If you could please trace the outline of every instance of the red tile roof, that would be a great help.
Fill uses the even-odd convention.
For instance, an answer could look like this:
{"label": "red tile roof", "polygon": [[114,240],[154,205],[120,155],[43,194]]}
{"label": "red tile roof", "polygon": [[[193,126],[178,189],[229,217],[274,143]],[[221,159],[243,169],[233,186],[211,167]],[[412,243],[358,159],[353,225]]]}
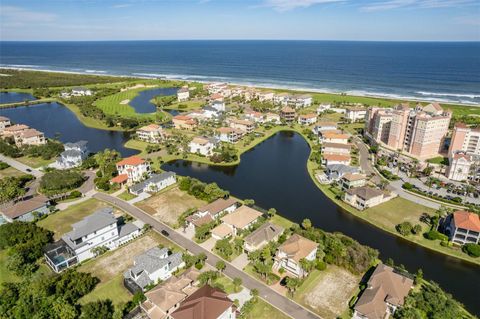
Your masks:
{"label": "red tile roof", "polygon": [[119,166],[128,165],[135,166],[143,164],[145,161],[139,157],[137,156],[132,156],[122,160],[115,165]]}
{"label": "red tile roof", "polygon": [[478,232],[480,232],[480,219],[478,215],[467,211],[457,211],[453,213],[453,215],[455,226],[461,228],[470,230]]}
{"label": "red tile roof", "polygon": [[121,174],[123,175],[119,175],[115,177],[110,180],[111,183],[118,183],[120,184],[126,182],[128,179],[128,175],[126,174]]}

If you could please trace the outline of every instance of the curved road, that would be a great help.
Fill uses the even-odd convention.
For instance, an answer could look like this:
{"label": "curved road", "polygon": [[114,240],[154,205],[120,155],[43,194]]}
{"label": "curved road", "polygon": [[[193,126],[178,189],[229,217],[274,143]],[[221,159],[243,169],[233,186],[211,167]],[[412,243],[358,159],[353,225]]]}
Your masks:
{"label": "curved road", "polygon": [[[230,278],[241,278],[244,286],[250,289],[257,289],[259,292],[259,296],[286,314],[296,319],[317,319],[320,317],[305,308],[270,288],[229,263],[225,261],[226,267],[223,272]],[[136,218],[151,225],[157,232],[167,231],[169,234],[168,238],[180,246],[185,248],[190,252],[196,255],[203,252],[207,257],[207,262],[214,267],[217,262],[222,259],[194,242],[184,237],[168,226],[158,221],[142,210],[118,198],[102,193],[97,193],[92,197],[107,202],[120,208]]]}

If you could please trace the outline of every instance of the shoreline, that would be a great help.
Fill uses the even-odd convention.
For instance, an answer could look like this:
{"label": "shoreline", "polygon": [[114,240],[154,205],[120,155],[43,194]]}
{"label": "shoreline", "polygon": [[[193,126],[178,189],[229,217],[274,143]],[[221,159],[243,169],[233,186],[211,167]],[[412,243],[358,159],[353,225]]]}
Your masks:
{"label": "shoreline", "polygon": [[[243,86],[265,90],[280,90],[297,92],[302,93],[325,94],[353,97],[375,98],[395,101],[399,100],[428,103],[435,102],[446,104],[468,107],[480,107],[480,103],[458,101],[442,98],[439,96],[453,96],[471,98],[480,97],[480,92],[467,94],[432,92],[417,91],[420,95],[433,96],[430,98],[425,98],[413,96],[406,96],[399,94],[376,92],[371,92],[359,90],[350,90],[344,91],[326,88],[320,89],[310,87],[296,86],[290,86],[286,84],[280,84],[244,81],[236,79],[224,77],[218,77],[217,81],[214,76],[171,74],[143,73],[121,74],[117,74],[106,71],[95,70],[73,71],[65,70],[37,69],[32,67],[8,66],[0,66],[0,71],[3,69],[9,69],[23,71],[33,71],[51,73],[77,74],[97,76],[128,78],[132,78],[150,80],[183,81],[189,83],[197,82],[206,84],[210,83],[223,82],[232,85]],[[210,80],[203,79],[210,77]],[[88,71],[96,71],[94,72],[86,72]]]}

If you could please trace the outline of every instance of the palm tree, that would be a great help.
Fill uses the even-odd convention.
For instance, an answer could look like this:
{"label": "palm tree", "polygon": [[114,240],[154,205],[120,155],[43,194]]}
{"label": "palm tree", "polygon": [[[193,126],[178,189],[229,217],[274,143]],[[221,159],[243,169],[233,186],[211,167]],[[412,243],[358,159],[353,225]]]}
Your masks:
{"label": "palm tree", "polygon": [[294,293],[300,284],[300,282],[298,278],[288,277],[286,279],[286,286],[288,290],[292,297],[293,297]]}

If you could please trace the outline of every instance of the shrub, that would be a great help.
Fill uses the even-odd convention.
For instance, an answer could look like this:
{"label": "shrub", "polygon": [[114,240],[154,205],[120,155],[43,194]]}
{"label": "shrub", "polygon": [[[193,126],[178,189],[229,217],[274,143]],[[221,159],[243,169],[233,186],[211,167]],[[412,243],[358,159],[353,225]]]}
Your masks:
{"label": "shrub", "polygon": [[315,265],[315,268],[320,271],[322,271],[326,269],[327,267],[326,263],[324,261],[318,260]]}
{"label": "shrub", "polygon": [[410,183],[407,182],[403,184],[402,187],[403,189],[410,190],[414,188],[414,185]]}
{"label": "shrub", "polygon": [[422,230],[422,229],[421,225],[417,224],[412,228],[412,233],[415,234],[419,234]]}
{"label": "shrub", "polygon": [[431,240],[435,240],[448,241],[448,237],[445,235],[435,230],[428,231],[430,232],[425,233],[424,237],[427,239]]}
{"label": "shrub", "polygon": [[480,257],[480,245],[478,244],[468,243],[470,244],[465,244],[462,248],[462,250],[470,256],[475,258]]}
{"label": "shrub", "polygon": [[75,190],[71,192],[68,197],[69,199],[73,199],[82,197],[82,193],[79,191]]}
{"label": "shrub", "polygon": [[413,227],[411,223],[409,222],[403,222],[400,224],[396,225],[396,229],[401,235],[406,236],[412,233]]}

